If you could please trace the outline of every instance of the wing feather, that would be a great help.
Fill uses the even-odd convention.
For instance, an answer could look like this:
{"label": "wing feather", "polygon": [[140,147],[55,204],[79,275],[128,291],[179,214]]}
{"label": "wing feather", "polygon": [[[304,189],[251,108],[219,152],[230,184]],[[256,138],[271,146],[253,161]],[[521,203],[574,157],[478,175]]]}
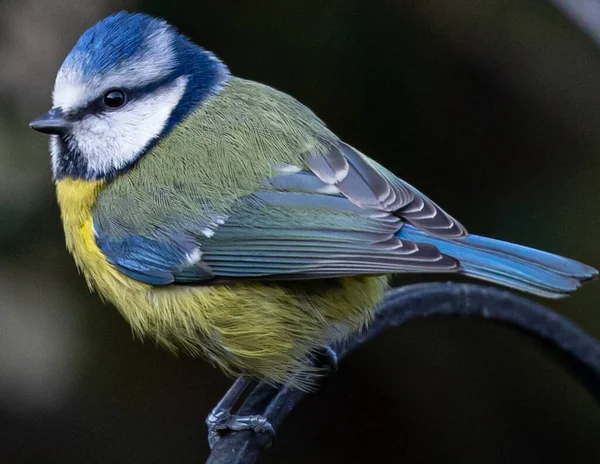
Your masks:
{"label": "wing feather", "polygon": [[430,234],[443,237],[458,237],[467,234],[463,227],[421,193],[351,147],[339,142],[326,151],[307,155],[305,166],[264,180],[255,193],[237,199],[226,216],[209,211],[192,221],[186,216],[171,224],[159,224],[147,235],[123,233],[117,217],[112,225],[100,220],[96,223],[97,243],[113,265],[131,277],[155,285],[246,279],[310,279],[338,277],[361,274],[380,274],[402,272],[446,272],[460,269],[457,261],[443,254],[433,245],[402,240],[397,235],[405,221]]}
{"label": "wing feather", "polygon": [[[457,238],[465,236],[467,232],[462,225],[416,189],[347,144],[340,142],[327,153],[316,155],[308,155],[307,167],[322,181],[335,187],[351,202],[359,207],[379,210],[393,213],[420,229],[438,237]],[[344,158],[348,165],[347,169],[338,169],[333,176],[331,165],[341,166],[340,156]]]}

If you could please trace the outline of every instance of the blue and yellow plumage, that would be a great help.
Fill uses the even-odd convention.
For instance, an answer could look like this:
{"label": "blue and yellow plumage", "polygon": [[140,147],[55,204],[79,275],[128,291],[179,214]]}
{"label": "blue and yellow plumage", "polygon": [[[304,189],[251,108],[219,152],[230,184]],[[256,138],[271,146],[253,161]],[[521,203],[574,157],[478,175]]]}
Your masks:
{"label": "blue and yellow plumage", "polygon": [[52,165],[68,248],[90,285],[120,310],[139,336],[151,336],[170,349],[205,356],[230,374],[249,374],[269,381],[309,388],[311,379],[310,353],[321,346],[344,337],[368,323],[387,286],[387,274],[407,272],[458,272],[546,297],[561,297],[598,273],[581,263],[532,249],[472,235],[424,195],[341,140],[308,109],[289,96],[261,84],[233,77],[214,55],[193,44],[162,21],[144,15],[120,13],[107,18],[85,32],[60,69],[55,85],[53,110],[31,123],[33,128],[51,134]]}

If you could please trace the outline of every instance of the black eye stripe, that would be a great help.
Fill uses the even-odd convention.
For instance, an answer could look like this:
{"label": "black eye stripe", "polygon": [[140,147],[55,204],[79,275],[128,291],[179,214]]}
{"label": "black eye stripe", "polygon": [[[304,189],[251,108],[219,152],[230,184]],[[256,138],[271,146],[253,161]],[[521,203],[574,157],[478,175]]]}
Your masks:
{"label": "black eye stripe", "polygon": [[127,104],[129,104],[146,95],[150,94],[172,82],[172,78],[169,77],[164,79],[141,87],[125,88],[117,88],[115,87],[104,90],[95,100],[91,101],[85,106],[75,111],[70,111],[66,116],[71,120],[83,119],[85,116],[92,115],[99,115],[104,113],[108,114],[114,110],[114,108],[109,108],[104,105],[102,101],[104,96],[108,91],[115,90],[121,90],[126,94]]}
{"label": "black eye stripe", "polygon": [[[92,115],[98,115],[104,113],[108,113],[117,108],[111,108],[106,106],[103,101],[104,97],[109,92],[105,92],[94,100],[90,101],[87,105],[74,111],[71,111],[66,115],[68,119],[73,120],[83,119],[85,116]],[[122,90],[126,95],[126,100],[128,104],[135,100],[139,92],[132,90]]]}

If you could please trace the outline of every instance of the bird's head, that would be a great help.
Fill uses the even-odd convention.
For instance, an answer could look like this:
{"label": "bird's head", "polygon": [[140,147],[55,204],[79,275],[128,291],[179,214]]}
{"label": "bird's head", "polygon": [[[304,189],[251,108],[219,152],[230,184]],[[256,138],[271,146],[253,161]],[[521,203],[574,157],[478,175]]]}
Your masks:
{"label": "bird's head", "polygon": [[175,125],[204,100],[221,89],[229,75],[227,68],[211,53],[195,45],[164,21],[146,15],[121,12],[104,19],[86,31],[66,58],[57,74],[53,95],[53,106],[51,110],[30,123],[31,128],[51,135],[50,147],[54,177],[58,179],[65,177],[92,179],[109,178],[131,166]]}

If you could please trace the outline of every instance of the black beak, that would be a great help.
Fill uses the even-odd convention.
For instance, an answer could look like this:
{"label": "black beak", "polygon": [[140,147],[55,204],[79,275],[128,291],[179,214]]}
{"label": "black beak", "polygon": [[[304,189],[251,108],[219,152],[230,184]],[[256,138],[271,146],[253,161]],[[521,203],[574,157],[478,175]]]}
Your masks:
{"label": "black beak", "polygon": [[40,116],[29,123],[29,126],[33,129],[42,133],[54,135],[61,135],[65,133],[69,126],[69,122],[65,120],[63,112],[60,108],[55,108]]}

